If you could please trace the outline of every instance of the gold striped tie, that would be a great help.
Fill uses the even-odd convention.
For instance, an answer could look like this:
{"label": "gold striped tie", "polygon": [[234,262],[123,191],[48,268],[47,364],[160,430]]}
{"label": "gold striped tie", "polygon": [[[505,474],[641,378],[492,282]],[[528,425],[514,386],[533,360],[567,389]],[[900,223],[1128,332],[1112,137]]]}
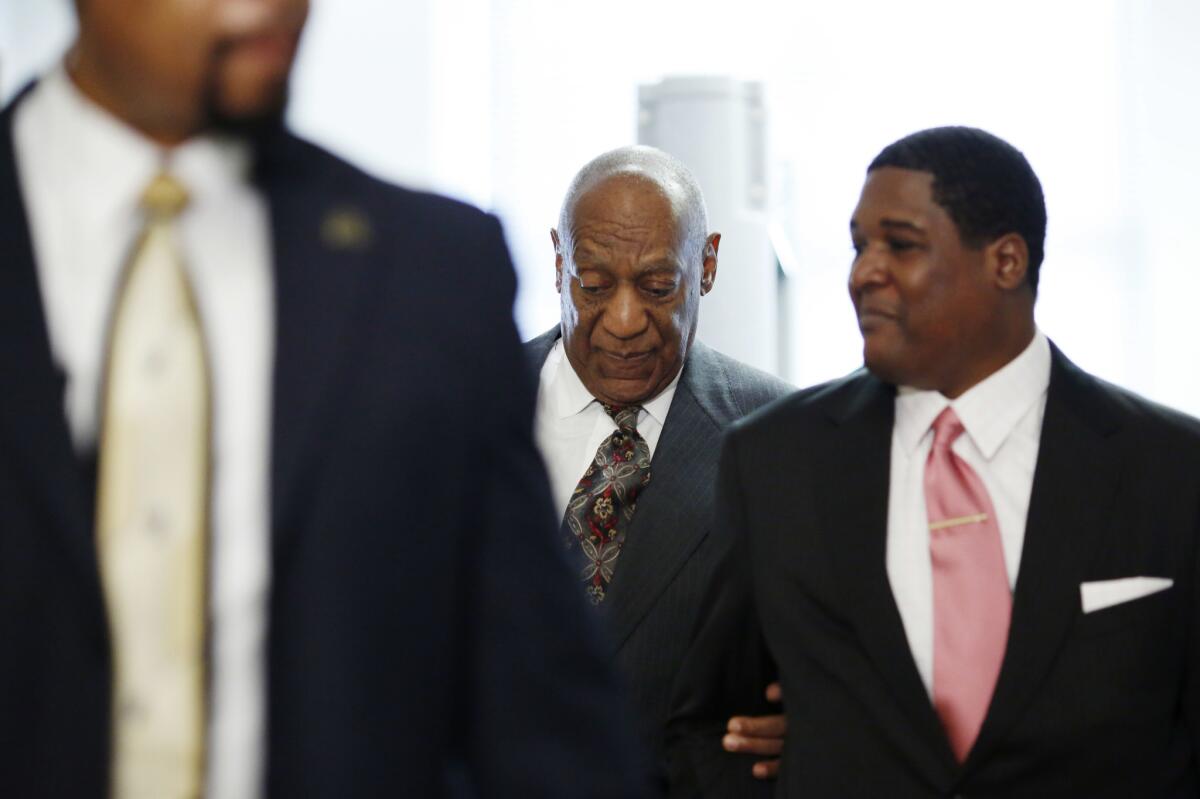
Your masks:
{"label": "gold striped tie", "polygon": [[203,329],[177,243],[176,220],[189,201],[185,190],[168,175],[160,173],[142,194],[145,227],[124,271],[111,322],[103,399],[97,506],[98,555],[109,620],[113,660],[112,795],[117,799],[193,799],[202,793],[205,752],[205,652],[211,396]]}

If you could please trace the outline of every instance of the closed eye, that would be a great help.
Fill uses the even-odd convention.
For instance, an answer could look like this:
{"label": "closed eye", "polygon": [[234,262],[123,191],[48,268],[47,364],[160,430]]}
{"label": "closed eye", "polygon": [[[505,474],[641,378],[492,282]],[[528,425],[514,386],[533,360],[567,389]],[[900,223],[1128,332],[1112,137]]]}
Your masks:
{"label": "closed eye", "polygon": [[591,296],[601,295],[611,287],[611,283],[601,277],[594,274],[585,274],[583,275],[575,275],[570,278],[574,281],[581,293]]}

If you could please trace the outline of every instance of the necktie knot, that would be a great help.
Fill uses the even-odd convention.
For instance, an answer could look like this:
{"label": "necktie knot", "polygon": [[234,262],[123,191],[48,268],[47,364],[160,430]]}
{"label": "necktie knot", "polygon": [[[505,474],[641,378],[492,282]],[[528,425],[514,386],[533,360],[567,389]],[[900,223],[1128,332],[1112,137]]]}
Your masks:
{"label": "necktie knot", "polygon": [[182,184],[166,172],[160,172],[147,186],[144,190],[141,197],[141,207],[153,217],[166,218],[172,218],[178,215],[188,204],[189,196]]}
{"label": "necktie knot", "polygon": [[964,426],[951,407],[947,406],[934,421],[931,426],[934,434],[933,448],[949,448],[964,431]]}
{"label": "necktie knot", "polygon": [[609,416],[613,418],[619,429],[626,432],[636,432],[636,425],[642,407],[638,405],[618,406],[602,403],[602,405]]}

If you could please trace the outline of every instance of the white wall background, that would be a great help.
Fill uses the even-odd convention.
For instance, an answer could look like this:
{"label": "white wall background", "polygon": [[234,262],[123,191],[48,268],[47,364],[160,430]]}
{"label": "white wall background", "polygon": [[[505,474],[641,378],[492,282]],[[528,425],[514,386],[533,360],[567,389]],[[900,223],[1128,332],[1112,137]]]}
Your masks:
{"label": "white wall background", "polygon": [[[844,288],[850,253],[846,225],[870,158],[888,142],[918,128],[950,123],[982,126],[1008,139],[1026,152],[1044,184],[1051,219],[1038,315],[1043,329],[1084,367],[1189,412],[1200,413],[1200,337],[1197,333],[1200,263],[1194,232],[1200,230],[1200,110],[1196,98],[1200,80],[1200,4],[1193,0],[941,0],[813,2],[669,0],[317,0],[296,75],[293,123],[302,131],[386,177],[447,192],[494,210],[503,218],[523,284],[516,314],[526,334],[538,333],[557,319],[549,235],[562,193],[574,171],[595,153],[636,139],[636,85],[671,75],[727,75],[764,81],[767,88],[773,216],[795,249],[800,272],[791,285],[792,327],[790,378],[804,384],[846,372],[859,363],[859,340]],[[5,97],[60,50],[72,23],[66,0],[0,0],[0,95]]]}

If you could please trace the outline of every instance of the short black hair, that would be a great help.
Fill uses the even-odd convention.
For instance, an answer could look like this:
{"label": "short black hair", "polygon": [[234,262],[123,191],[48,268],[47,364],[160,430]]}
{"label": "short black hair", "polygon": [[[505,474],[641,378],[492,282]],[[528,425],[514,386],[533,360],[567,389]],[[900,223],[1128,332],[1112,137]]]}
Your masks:
{"label": "short black hair", "polygon": [[1039,272],[1043,258],[1047,216],[1041,184],[1024,155],[1009,143],[983,130],[968,127],[951,126],[928,129],[911,134],[887,146],[871,162],[868,173],[884,166],[928,172],[933,175],[933,200],[948,212],[965,245],[979,247],[1005,234],[1015,232],[1022,236],[1029,250],[1028,283],[1036,296]]}

